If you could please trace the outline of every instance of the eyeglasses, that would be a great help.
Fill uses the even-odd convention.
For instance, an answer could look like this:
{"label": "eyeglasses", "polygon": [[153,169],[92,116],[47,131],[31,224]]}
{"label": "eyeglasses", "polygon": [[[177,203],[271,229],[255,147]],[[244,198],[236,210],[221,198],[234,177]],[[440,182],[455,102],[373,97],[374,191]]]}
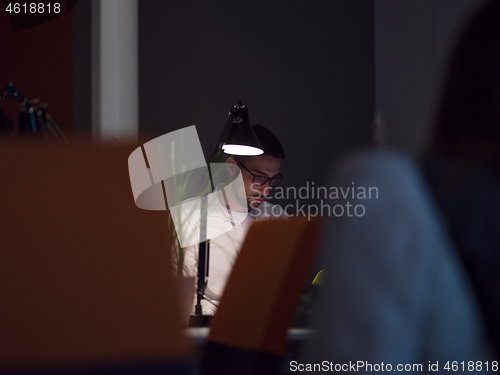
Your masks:
{"label": "eyeglasses", "polygon": [[267,177],[253,174],[253,173],[240,162],[237,162],[240,166],[244,168],[253,177],[253,181],[251,182],[257,186],[262,186],[266,184],[269,180],[269,185],[272,187],[279,185],[283,180],[283,175],[279,174],[273,177]]}

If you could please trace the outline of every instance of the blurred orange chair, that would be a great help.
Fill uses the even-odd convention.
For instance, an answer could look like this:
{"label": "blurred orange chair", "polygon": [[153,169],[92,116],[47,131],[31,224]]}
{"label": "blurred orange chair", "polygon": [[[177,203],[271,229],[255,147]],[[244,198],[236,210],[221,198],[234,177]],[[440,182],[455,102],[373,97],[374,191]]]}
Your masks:
{"label": "blurred orange chair", "polygon": [[137,146],[117,146],[14,144],[0,147],[0,206],[0,373],[73,374],[139,374],[159,373],[180,374],[191,373],[191,350],[182,332],[176,292],[171,281],[165,211],[143,211],[135,206],[128,174],[128,156]]}
{"label": "blurred orange chair", "polygon": [[307,218],[285,218],[254,222],[251,226],[228,281],[218,309],[211,322],[207,345],[201,364],[201,374],[273,374],[279,372],[281,361],[287,346],[287,330],[291,325],[295,308],[317,254],[321,223],[320,219],[307,220]]}

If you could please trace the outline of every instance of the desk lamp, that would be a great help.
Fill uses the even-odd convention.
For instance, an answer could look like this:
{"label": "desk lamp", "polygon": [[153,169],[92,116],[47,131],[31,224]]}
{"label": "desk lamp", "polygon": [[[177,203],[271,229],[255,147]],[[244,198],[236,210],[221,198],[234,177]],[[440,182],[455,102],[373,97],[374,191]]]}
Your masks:
{"label": "desk lamp", "polygon": [[[223,153],[242,156],[254,156],[263,154],[264,152],[252,127],[249,122],[248,110],[240,100],[238,104],[233,106],[230,110],[226,123],[220,137],[216,148],[208,160],[208,167],[210,182],[213,192],[214,188],[212,175],[210,169],[210,163],[217,163],[220,159]],[[197,301],[195,309],[195,315],[197,318],[197,325],[204,325],[202,310],[201,301],[205,297],[204,292],[206,287],[209,267],[209,240],[200,241],[199,248],[197,289]],[[200,235],[202,239],[206,238],[207,214],[207,197],[203,196],[201,202]]]}

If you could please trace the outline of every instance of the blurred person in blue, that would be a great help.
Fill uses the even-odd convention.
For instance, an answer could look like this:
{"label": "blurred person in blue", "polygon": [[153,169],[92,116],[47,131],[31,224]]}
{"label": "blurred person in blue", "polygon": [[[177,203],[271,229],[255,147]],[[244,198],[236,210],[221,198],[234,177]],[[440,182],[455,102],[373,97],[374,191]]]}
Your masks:
{"label": "blurred person in blue", "polygon": [[[302,370],[320,373],[325,371],[370,373],[381,371],[407,371],[423,373],[449,372],[460,373],[499,371],[499,366],[487,338],[481,299],[485,298],[498,306],[498,293],[482,297],[478,291],[478,283],[471,274],[457,235],[469,241],[471,257],[476,257],[476,263],[498,260],[499,238],[494,211],[500,204],[498,178],[500,153],[500,114],[500,1],[495,0],[487,4],[469,23],[457,49],[445,92],[436,141],[436,154],[428,161],[433,183],[428,185],[420,163],[410,157],[395,151],[365,151],[348,155],[333,166],[331,185],[346,188],[353,186],[378,188],[379,196],[366,199],[360,192],[341,200],[332,200],[329,204],[363,205],[360,215],[331,217],[323,244],[322,267],[326,269],[326,275],[312,318],[313,336],[296,362],[289,365],[292,371]],[[456,190],[451,194],[445,190],[438,199],[448,216],[459,220],[446,220],[436,204],[435,191],[466,180],[448,179],[456,167],[461,177],[465,166],[470,186],[452,185]],[[476,147],[484,148],[483,161],[494,160],[490,174],[481,168],[483,182],[478,184],[473,162]],[[497,268],[483,264],[482,275],[479,269],[477,277],[492,280],[500,278]],[[455,143],[458,139],[469,147],[466,159],[454,158],[462,154],[462,145]],[[461,73],[457,72],[457,55],[468,62]],[[483,212],[475,212],[474,202],[482,199]],[[489,132],[473,131],[477,119],[484,121],[479,127]],[[484,77],[483,85],[476,81],[477,68]],[[449,110],[449,106],[465,111],[461,113]],[[448,229],[455,229],[458,233],[450,237]],[[481,248],[486,242],[490,247],[486,250]],[[482,251],[491,256],[477,255]],[[476,66],[469,64],[477,58]],[[491,323],[486,320],[490,334]],[[478,139],[471,141],[470,134]],[[490,51],[479,53],[483,49]]]}

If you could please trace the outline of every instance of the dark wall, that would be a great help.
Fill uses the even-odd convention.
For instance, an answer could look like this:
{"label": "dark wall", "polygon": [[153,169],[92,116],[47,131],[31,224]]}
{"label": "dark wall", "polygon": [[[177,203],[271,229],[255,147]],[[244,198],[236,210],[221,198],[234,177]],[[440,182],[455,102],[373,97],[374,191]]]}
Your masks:
{"label": "dark wall", "polygon": [[[72,134],[73,111],[72,48],[72,10],[46,23],[15,33],[11,29],[7,11],[4,10],[2,1],[2,10],[0,14],[0,90],[9,82],[13,82],[20,92],[29,99],[38,99],[47,103],[50,111],[67,133]],[[10,99],[1,103],[0,108],[5,111],[17,126],[18,118],[16,100]]]}
{"label": "dark wall", "polygon": [[91,37],[92,33],[91,26],[91,0],[80,0],[78,6],[73,9],[73,68],[74,122],[74,134],[81,137],[90,137],[91,135],[91,70]]}
{"label": "dark wall", "polygon": [[230,109],[240,98],[249,109],[250,122],[266,125],[280,138],[287,154],[282,170],[287,186],[303,186],[308,181],[323,184],[330,161],[340,153],[354,147],[369,143],[375,101],[374,34],[374,5],[372,0],[355,1],[347,0],[313,1],[212,1],[192,0],[179,2],[153,1],[139,1],[139,38],[140,132],[153,137],[196,123],[206,157],[215,145]]}
{"label": "dark wall", "polygon": [[476,9],[484,4],[485,0],[383,0],[375,2],[376,103],[382,116],[383,136],[384,142],[387,146],[400,149],[418,155],[424,152],[429,143],[438,104],[440,99],[441,88],[449,54],[465,23]]}

